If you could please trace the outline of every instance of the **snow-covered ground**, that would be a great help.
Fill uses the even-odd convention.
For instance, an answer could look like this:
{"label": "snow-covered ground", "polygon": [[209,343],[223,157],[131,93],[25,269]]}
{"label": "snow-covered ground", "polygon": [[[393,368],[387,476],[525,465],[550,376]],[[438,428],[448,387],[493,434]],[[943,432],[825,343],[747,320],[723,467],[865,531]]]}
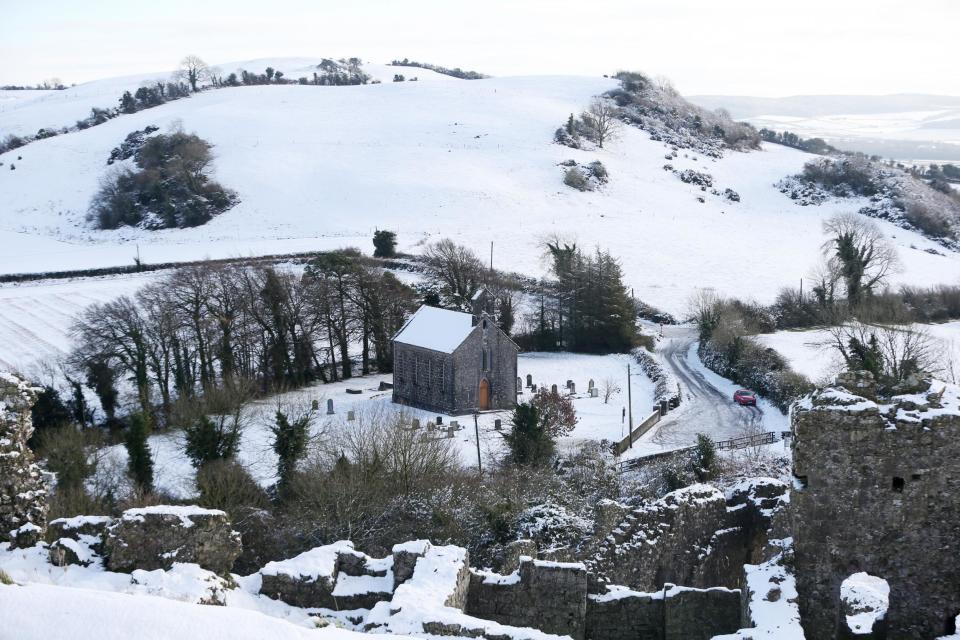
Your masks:
{"label": "snow-covered ground", "polygon": [[212,640],[356,640],[367,635],[331,626],[317,629],[315,620],[304,611],[258,594],[258,576],[238,577],[238,587],[226,593],[227,607],[196,604],[207,581],[214,575],[194,565],[177,564],[172,571],[137,571],[134,576],[104,571],[101,567],[55,567],[47,563],[45,549],[41,547],[10,551],[3,543],[0,547],[0,565],[18,584],[0,586],[0,637],[4,640],[128,640],[132,634],[144,640],[191,640],[200,636]]}
{"label": "snow-covered ground", "polygon": [[[238,458],[260,484],[269,485],[275,481],[277,459],[271,448],[273,437],[271,432],[279,402],[284,409],[310,407],[315,399],[318,405],[312,430],[315,445],[320,446],[340,429],[356,429],[358,423],[394,412],[401,412],[410,420],[417,418],[426,437],[447,438],[447,431],[426,432],[427,421],[436,421],[437,413],[393,405],[391,391],[378,391],[379,382],[391,382],[391,375],[374,375],[343,382],[320,384],[253,403],[247,407]],[[576,384],[574,403],[579,420],[573,432],[559,441],[561,449],[572,448],[585,441],[620,440],[625,432],[622,416],[627,402],[626,365],[632,360],[626,355],[599,356],[562,353],[525,353],[518,358],[518,373],[525,382],[528,373],[538,387],[556,384],[562,393],[569,378]],[[151,435],[150,440],[157,488],[176,497],[187,498],[195,494],[195,472],[184,452],[184,435],[180,430]],[[477,459],[477,436],[479,432],[481,457],[486,465],[503,453],[503,440],[494,423],[499,418],[505,430],[509,429],[510,411],[481,413],[475,430],[472,416],[442,416],[444,427],[457,420],[459,428],[450,440],[464,465],[475,466]],[[644,375],[632,377],[632,398],[635,417],[649,415],[653,400],[653,385]],[[98,467],[98,473],[122,477],[126,462],[126,451],[121,444],[108,448]],[[603,397],[591,398],[586,391],[591,377],[599,388],[607,378],[614,381],[622,388],[605,403]],[[335,415],[327,416],[327,399],[333,400]],[[353,411],[357,422],[347,421],[348,411]],[[347,388],[363,390],[362,394],[348,394]],[[530,391],[526,388],[520,399],[530,399]]]}
{"label": "snow-covered ground", "polygon": [[[446,236],[486,254],[492,240],[497,267],[534,274],[543,272],[542,239],[552,232],[576,238],[582,248],[605,247],[622,260],[628,284],[638,297],[675,313],[684,314],[692,289],[703,286],[768,302],[783,285],[799,281],[816,261],[822,240],[821,221],[839,210],[857,209],[859,202],[835,202],[819,207],[798,207],[772,186],[778,179],[798,171],[811,156],[776,145],[754,153],[731,153],[717,162],[684,152],[670,162],[678,170],[693,168],[713,174],[715,187],[736,189],[742,202],[734,203],[703,192],[663,170],[665,146],[630,126],[604,150],[577,151],[551,143],[553,132],[571,112],[580,112],[594,96],[616,86],[614,79],[578,77],[509,77],[463,82],[422,70],[407,70],[422,81],[345,87],[259,86],[215,90],[113,120],[90,129],[40,141],[0,156],[0,162],[16,164],[16,170],[0,169],[0,273],[130,264],[137,247],[146,262],[356,245],[368,252],[375,227],[396,229],[402,250],[421,251],[423,243]],[[216,178],[239,193],[241,204],[200,228],[154,232],[134,230],[94,231],[84,217],[110,152],[131,131],[153,124],[165,129],[176,122],[214,143]],[[899,281],[923,284],[955,279],[960,273],[958,256],[925,254],[931,242],[883,223],[900,250],[904,268]],[[0,118],[0,129],[78,117],[68,94],[38,97],[38,102],[18,100]],[[610,183],[597,192],[580,193],[563,185],[559,162],[569,158],[585,163],[599,158],[610,170]],[[97,95],[115,95],[126,79],[88,83],[72,89],[91,103]],[[286,64],[277,60],[246,65],[286,67],[291,78],[310,61],[298,59]],[[367,66],[376,75],[404,71],[399,68]]]}
{"label": "snow-covered ground", "polygon": [[[794,370],[806,376],[815,383],[829,382],[844,369],[844,363],[838,351],[830,344],[831,336],[826,329],[802,331],[782,331],[771,334],[763,334],[756,336],[757,340],[781,353],[790,363]],[[960,380],[960,320],[938,324],[916,324],[912,327],[929,335],[934,342],[933,352],[938,355],[936,375],[948,381]]]}

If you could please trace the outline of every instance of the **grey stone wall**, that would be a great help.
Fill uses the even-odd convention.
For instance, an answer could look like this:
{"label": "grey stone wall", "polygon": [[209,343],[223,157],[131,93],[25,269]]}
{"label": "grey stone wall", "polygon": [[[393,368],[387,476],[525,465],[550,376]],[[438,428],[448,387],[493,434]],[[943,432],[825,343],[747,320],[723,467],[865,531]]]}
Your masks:
{"label": "grey stone wall", "polygon": [[400,343],[394,343],[393,402],[450,413],[455,411],[455,398],[453,376],[453,355]]}
{"label": "grey stone wall", "polygon": [[960,609],[960,429],[956,391],[937,396],[926,392],[874,403],[875,392],[867,376],[847,376],[838,381],[846,387],[821,389],[794,407],[792,417],[794,473],[802,489],[793,491],[795,561],[801,618],[808,638],[837,638],[840,613],[840,582],[860,570],[889,581],[891,598],[886,618],[889,638],[931,638],[944,634]]}
{"label": "grey stone wall", "polygon": [[587,571],[582,565],[570,564],[546,563],[525,558],[520,563],[518,580],[505,583],[478,573],[472,573],[465,612],[469,615],[519,627],[532,627],[548,633],[571,636],[575,640],[584,639],[587,602]]}
{"label": "grey stone wall", "polygon": [[[718,539],[715,533],[727,529],[727,507],[724,495],[710,485],[695,485],[671,493],[659,500],[634,509],[601,545],[595,556],[587,561],[588,568],[603,582],[625,585],[640,591],[655,591],[668,582],[698,587],[738,586],[740,578],[739,557],[731,561],[715,548]],[[709,556],[717,553],[717,561],[713,562]]]}
{"label": "grey stone wall", "polygon": [[31,547],[42,539],[46,528],[47,502],[46,488],[39,468],[34,462],[34,455],[27,443],[33,432],[31,409],[36,400],[36,390],[20,379],[10,374],[0,373],[0,542],[11,542],[14,547]]}
{"label": "grey stone wall", "polygon": [[[499,330],[491,319],[481,319],[468,337],[454,353],[454,365],[456,404],[458,411],[473,410],[479,403],[478,392],[481,379],[486,379],[490,385],[490,395],[491,409],[510,409],[516,405],[517,347],[503,332]],[[484,349],[487,353],[486,366],[484,368],[483,356]]]}
{"label": "grey stone wall", "polygon": [[586,640],[710,640],[713,636],[736,632],[741,626],[741,594],[739,590],[730,590],[723,588],[697,589],[678,587],[668,584],[661,591],[650,593],[622,592],[614,597],[599,595],[590,596],[587,609]]}

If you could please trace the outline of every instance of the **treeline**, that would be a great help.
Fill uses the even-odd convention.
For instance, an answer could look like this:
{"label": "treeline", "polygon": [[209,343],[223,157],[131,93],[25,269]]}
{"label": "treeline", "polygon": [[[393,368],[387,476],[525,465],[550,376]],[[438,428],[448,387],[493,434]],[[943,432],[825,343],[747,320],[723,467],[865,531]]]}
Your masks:
{"label": "treeline", "polygon": [[813,138],[805,139],[794,133],[786,131],[779,132],[764,128],[760,128],[759,133],[762,140],[766,142],[778,144],[801,150],[810,153],[821,155],[831,155],[843,153],[842,151],[827,143],[821,138]]}
{"label": "treeline", "polygon": [[63,90],[68,87],[58,78],[54,77],[43,81],[35,85],[0,85],[0,90]]}
{"label": "treeline", "polygon": [[483,79],[490,76],[473,71],[464,71],[458,67],[451,69],[442,66],[412,61],[405,57],[403,60],[393,60],[390,64],[393,66],[404,66],[422,68],[446,75],[465,80],[470,80]]}
{"label": "treeline", "polygon": [[876,225],[865,217],[853,213],[837,215],[824,223],[823,260],[805,281],[804,287],[784,287],[770,306],[731,298],[725,299],[704,291],[695,298],[691,311],[700,333],[700,355],[706,365],[721,374],[768,397],[782,409],[809,388],[809,382],[793,372],[781,355],[752,339],[753,335],[791,329],[828,328],[833,337],[832,342],[849,367],[884,371],[882,382],[892,387],[919,370],[936,366],[926,337],[906,328],[915,323],[941,322],[960,318],[960,285],[941,285],[926,287],[903,286],[896,290],[889,288],[889,280],[899,262],[895,249]]}
{"label": "treeline", "polygon": [[525,331],[514,338],[522,348],[543,351],[565,350],[595,353],[626,352],[637,345],[638,337],[636,326],[637,310],[623,283],[622,270],[617,260],[599,248],[593,254],[585,254],[576,245],[554,240],[546,244],[552,263],[552,279],[540,284],[535,310],[525,318]]}
{"label": "treeline", "polygon": [[137,412],[166,424],[176,404],[226,387],[246,386],[262,392],[304,385],[315,380],[329,381],[352,377],[355,369],[350,350],[359,351],[361,374],[392,369],[391,338],[417,303],[414,291],[352,249],[318,256],[307,265],[302,275],[268,266],[196,266],[177,270],[132,295],[89,306],[74,323],[71,333],[75,346],[68,358],[74,378],[96,392],[108,424],[118,420],[118,380],[128,379],[136,391]]}
{"label": "treeline", "polygon": [[[122,114],[131,114],[188,96],[205,89],[270,84],[290,84],[332,86],[366,84],[371,81],[371,77],[361,70],[362,59],[354,57],[339,60],[323,59],[311,77],[304,76],[294,80],[283,77],[285,73],[268,66],[262,74],[241,69],[224,76],[220,70],[207,64],[197,56],[186,56],[169,81],[160,80],[145,84],[133,91],[126,91],[119,97],[117,106],[101,108],[93,107],[89,116],[79,120],[73,126],[43,127],[34,135],[21,136],[10,134],[0,140],[0,154],[19,148],[34,141],[85,129],[99,125]],[[13,89],[28,89],[32,87],[3,87]],[[37,87],[63,89],[63,84],[55,87]]]}

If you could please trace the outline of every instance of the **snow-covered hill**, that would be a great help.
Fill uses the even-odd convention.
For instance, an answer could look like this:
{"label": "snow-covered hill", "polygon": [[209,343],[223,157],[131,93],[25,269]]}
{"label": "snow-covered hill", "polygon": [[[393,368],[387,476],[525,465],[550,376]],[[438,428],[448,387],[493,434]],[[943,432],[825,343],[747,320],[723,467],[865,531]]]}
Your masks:
{"label": "snow-covered hill", "polygon": [[[680,151],[672,167],[709,172],[720,191],[728,187],[740,193],[740,203],[713,196],[663,170],[667,148],[631,126],[603,150],[581,151],[552,144],[552,133],[570,113],[582,111],[592,97],[616,86],[612,79],[573,77],[512,77],[462,81],[419,69],[406,70],[422,81],[345,87],[257,86],[214,90],[110,121],[90,129],[39,141],[0,156],[0,273],[130,264],[137,247],[145,262],[353,246],[368,251],[375,227],[396,229],[402,250],[419,251],[423,243],[446,236],[486,253],[494,241],[494,262],[502,269],[541,273],[542,239],[553,232],[576,238],[582,247],[605,246],[622,259],[628,282],[639,298],[682,315],[691,291],[699,286],[768,302],[782,285],[797,283],[816,261],[822,238],[820,222],[837,211],[858,208],[856,200],[817,207],[798,207],[772,186],[778,179],[798,171],[811,156],[773,145],[752,153],[731,153],[717,162]],[[129,132],[154,124],[166,129],[177,122],[214,144],[217,180],[238,192],[241,203],[201,228],[155,232],[137,230],[95,231],[85,219],[87,206],[107,168],[105,159]],[[900,248],[904,269],[898,280],[915,283],[954,281],[960,274],[958,257],[924,253],[933,243],[892,226],[883,226]],[[600,159],[610,172],[610,183],[597,192],[581,193],[562,185],[561,161],[572,158],[582,163]],[[234,65],[254,69],[271,64],[294,77],[313,60],[261,61],[220,66],[227,73]],[[31,100],[20,100],[0,116],[7,128],[32,117]],[[116,95],[123,82],[111,80],[79,86],[85,96]],[[404,68],[366,65],[367,72],[387,80]],[[45,106],[60,100],[65,120],[67,100],[58,94],[39,97]]]}

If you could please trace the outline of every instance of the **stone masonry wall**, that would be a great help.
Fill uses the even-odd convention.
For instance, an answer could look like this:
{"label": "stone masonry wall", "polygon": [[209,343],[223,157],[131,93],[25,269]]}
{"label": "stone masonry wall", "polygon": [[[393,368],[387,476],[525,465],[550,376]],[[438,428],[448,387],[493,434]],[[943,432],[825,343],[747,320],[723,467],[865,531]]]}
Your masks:
{"label": "stone masonry wall", "polygon": [[679,587],[668,584],[663,590],[651,593],[635,592],[619,588],[608,594],[589,596],[587,611],[586,640],[708,640],[714,636],[734,632],[741,627],[741,591],[722,588],[698,589]]}
{"label": "stone masonry wall", "polygon": [[840,584],[848,575],[863,571],[889,581],[889,607],[886,617],[889,638],[932,638],[945,633],[960,610],[960,420],[960,389],[940,383],[918,392],[877,402],[869,375],[844,375],[835,387],[819,390],[795,406],[792,415],[794,473],[801,489],[793,491],[795,564],[801,617],[808,638],[837,638],[840,613]]}
{"label": "stone masonry wall", "polygon": [[518,573],[507,576],[472,573],[465,612],[469,615],[519,627],[532,627],[548,633],[571,636],[575,640],[584,640],[587,599],[587,573],[585,567],[578,563],[552,563],[523,558]]}
{"label": "stone masonry wall", "polygon": [[36,391],[24,381],[12,375],[0,373],[0,542],[12,542],[13,546],[28,547],[42,539],[46,528],[47,505],[46,500],[46,490],[39,467],[34,462],[34,456],[27,443],[33,432],[31,409],[36,400]]}

